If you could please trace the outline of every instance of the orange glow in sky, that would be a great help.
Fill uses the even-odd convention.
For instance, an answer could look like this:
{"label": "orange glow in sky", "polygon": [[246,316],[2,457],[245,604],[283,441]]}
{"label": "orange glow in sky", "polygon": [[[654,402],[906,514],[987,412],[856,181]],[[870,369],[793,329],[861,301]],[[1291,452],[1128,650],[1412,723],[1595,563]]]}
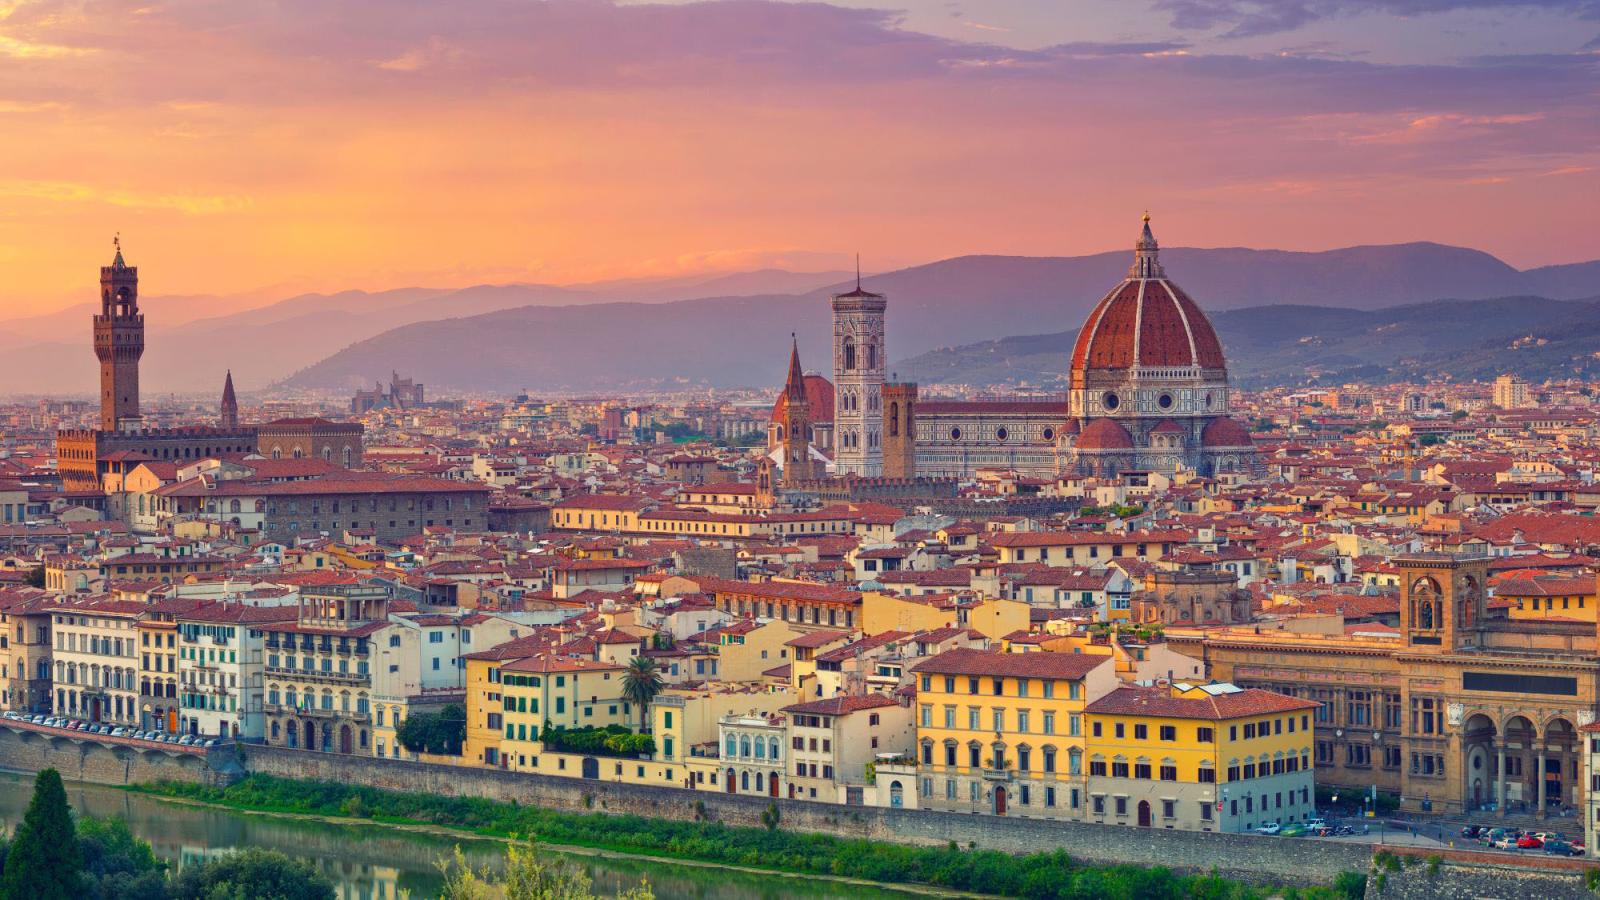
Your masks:
{"label": "orange glow in sky", "polygon": [[89,3],[0,1],[0,316],[26,315],[85,300],[119,230],[149,294],[216,294],[524,281],[560,282],[776,265],[800,270],[842,268],[857,250],[876,270],[971,252],[1069,256],[1125,246],[1129,219],[1151,208],[1178,244],[1303,249],[1422,240],[1478,247],[1521,267],[1599,257],[1596,52],[1418,65],[1122,42],[1019,49],[926,35],[889,14],[814,4],[735,2],[634,5],[597,0],[208,3],[191,0]]}

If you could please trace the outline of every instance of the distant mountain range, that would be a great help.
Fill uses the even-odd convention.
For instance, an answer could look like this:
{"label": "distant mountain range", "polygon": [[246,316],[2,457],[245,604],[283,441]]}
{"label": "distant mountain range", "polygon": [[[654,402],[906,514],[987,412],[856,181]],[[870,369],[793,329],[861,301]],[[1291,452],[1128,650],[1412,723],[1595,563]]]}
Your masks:
{"label": "distant mountain range", "polygon": [[[1424,380],[1435,377],[1483,381],[1511,371],[1536,380],[1559,377],[1600,377],[1600,297],[1584,301],[1555,301],[1538,297],[1512,297],[1480,301],[1446,300],[1367,311],[1310,306],[1278,305],[1219,312],[1211,317],[1226,350],[1233,380],[1242,386],[1340,384],[1352,381]],[[1078,329],[1063,332],[1006,338],[933,351],[898,363],[902,377],[930,384],[1063,386],[1066,365]]]}
{"label": "distant mountain range", "polygon": [[[770,292],[804,291],[840,280],[845,272],[800,273],[767,269],[727,275],[607,282],[572,287],[532,284],[482,285],[460,289],[407,288],[371,293],[355,290],[331,294],[305,294],[243,310],[236,299],[212,297],[141,297],[148,330],[140,382],[147,393],[220,390],[223,371],[231,369],[241,390],[261,389],[352,344],[401,326],[529,306],[602,303],[623,299],[641,302],[668,302],[739,291]],[[97,369],[90,343],[90,319],[96,308],[86,304],[42,316],[0,322],[0,393],[93,393]],[[387,377],[390,370],[409,371],[410,360],[399,359],[364,382]]]}
{"label": "distant mountain range", "polygon": [[[762,271],[710,277],[637,280],[571,286],[517,285],[305,295],[262,307],[203,318],[187,302],[180,324],[164,325],[164,313],[180,313],[180,304],[155,297],[142,301],[150,324],[143,381],[147,392],[207,390],[228,367],[246,392],[276,383],[295,389],[351,390],[400,371],[428,384],[431,391],[615,391],[659,388],[765,386],[781,381],[790,331],[800,336],[802,360],[810,369],[829,369],[827,295],[849,284],[841,273]],[[1403,304],[1536,296],[1573,300],[1600,295],[1600,261],[1520,271],[1485,253],[1426,242],[1306,253],[1267,250],[1167,248],[1161,254],[1168,273],[1214,315],[1241,376],[1261,368],[1258,359],[1300,359],[1272,341],[1322,340],[1319,361],[1331,371],[1399,364],[1365,343],[1331,346],[1338,317]],[[1096,301],[1127,272],[1130,251],[1067,258],[967,256],[868,277],[866,286],[889,295],[890,349],[903,377],[950,382],[1049,381],[1064,369],[1070,336]],[[86,310],[19,331],[0,321],[0,383],[9,393],[93,390],[94,368]],[[1251,309],[1241,323],[1276,315],[1259,307],[1284,309],[1277,338],[1258,340],[1229,332],[1229,311]],[[1499,323],[1462,322],[1464,307],[1445,302],[1430,313],[1434,330],[1493,328]],[[1046,346],[1060,346],[1053,370],[1045,362]],[[1328,321],[1322,332],[1290,334],[1313,323]],[[1001,378],[1008,366],[1021,378]]]}
{"label": "distant mountain range", "polygon": [[[698,386],[730,387],[771,385],[781,379],[789,332],[799,334],[803,364],[820,371],[830,367],[827,295],[845,286],[835,284],[803,294],[701,299],[649,306],[625,303],[512,309],[444,322],[420,322],[361,341],[287,379],[296,388],[348,388],[397,367],[440,389],[487,391],[607,391]],[[1169,274],[1211,311],[1291,304],[1329,308],[1331,314],[1448,298],[1475,299],[1534,294],[1571,299],[1600,295],[1600,261],[1521,272],[1481,252],[1430,243],[1305,253],[1235,249],[1166,249],[1161,256]],[[929,351],[1014,335],[1063,332],[1077,327],[1095,302],[1125,274],[1131,254],[1120,252],[1073,258],[968,256],[873,276],[866,285],[889,296],[890,351],[905,362],[901,377],[919,377]],[[1434,327],[1454,327],[1448,304]],[[944,370],[940,381],[968,381],[959,371]]]}

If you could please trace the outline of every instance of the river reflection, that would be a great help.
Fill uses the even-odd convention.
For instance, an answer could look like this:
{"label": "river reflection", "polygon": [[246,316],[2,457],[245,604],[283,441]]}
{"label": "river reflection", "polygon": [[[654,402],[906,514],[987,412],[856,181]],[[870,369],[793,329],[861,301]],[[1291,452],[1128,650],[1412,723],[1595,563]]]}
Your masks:
{"label": "river reflection", "polygon": [[[176,804],[111,788],[67,782],[68,798],[75,811],[101,817],[121,816],[135,835],[151,843],[157,856],[178,867],[240,847],[264,847],[311,860],[336,884],[341,900],[395,900],[403,895],[418,900],[436,897],[442,881],[433,864],[459,845],[473,865],[497,870],[504,861],[504,844],[473,838],[410,833],[377,826],[300,821]],[[773,900],[827,900],[831,898],[905,898],[906,894],[842,884],[633,860],[559,855],[591,876],[597,893],[604,897],[648,879],[655,896],[664,900],[695,898],[767,898]],[[31,795],[32,776],[0,771],[0,827],[8,834],[22,818]]]}

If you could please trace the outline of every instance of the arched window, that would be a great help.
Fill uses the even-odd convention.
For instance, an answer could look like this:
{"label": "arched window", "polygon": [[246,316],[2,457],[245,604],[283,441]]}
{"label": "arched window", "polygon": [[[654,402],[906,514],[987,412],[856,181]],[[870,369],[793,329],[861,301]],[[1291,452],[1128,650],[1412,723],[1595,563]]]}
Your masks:
{"label": "arched window", "polygon": [[342,460],[344,468],[348,468],[351,466],[353,459],[353,451],[351,447],[347,446],[342,449]]}
{"label": "arched window", "polygon": [[748,736],[740,736],[740,756],[747,757],[751,756],[751,751],[750,740]]}
{"label": "arched window", "polygon": [[232,499],[229,504],[229,511],[232,513],[239,513],[242,509],[240,500],[236,499]]}
{"label": "arched window", "polygon": [[769,739],[769,757],[775,761],[781,759],[780,748],[780,742],[775,736]]}
{"label": "arched window", "polygon": [[726,754],[729,758],[736,756],[737,747],[736,738],[732,735],[728,735],[726,739]]}
{"label": "arched window", "polygon": [[844,341],[843,348],[844,370],[852,370],[856,368],[856,348],[853,338],[847,336]]}
{"label": "arched window", "polygon": [[866,343],[867,357],[867,369],[872,370],[877,368],[877,346],[874,342],[870,341]]}
{"label": "arched window", "polygon": [[899,406],[897,401],[890,404],[888,422],[889,436],[894,437],[898,437],[900,432],[899,413]]}

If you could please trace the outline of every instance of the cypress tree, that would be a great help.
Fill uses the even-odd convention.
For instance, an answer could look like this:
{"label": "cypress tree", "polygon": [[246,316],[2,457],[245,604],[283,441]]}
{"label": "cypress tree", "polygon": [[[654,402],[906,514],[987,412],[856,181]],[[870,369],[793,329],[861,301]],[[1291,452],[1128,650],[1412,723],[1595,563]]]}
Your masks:
{"label": "cypress tree", "polygon": [[32,799],[22,822],[12,840],[0,880],[0,900],[75,900],[79,895],[82,864],[77,839],[61,777],[55,769],[45,769],[38,774]]}

